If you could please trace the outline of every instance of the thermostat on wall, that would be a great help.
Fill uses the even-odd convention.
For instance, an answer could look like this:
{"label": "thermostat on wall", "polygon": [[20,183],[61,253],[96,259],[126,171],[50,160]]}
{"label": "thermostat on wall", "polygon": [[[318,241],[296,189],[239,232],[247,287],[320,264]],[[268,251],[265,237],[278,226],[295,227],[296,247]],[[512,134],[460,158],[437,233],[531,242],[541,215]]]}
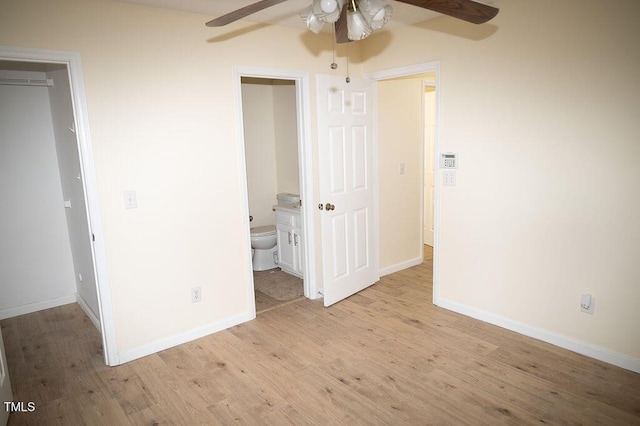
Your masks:
{"label": "thermostat on wall", "polygon": [[440,161],[441,168],[450,169],[459,167],[458,166],[458,160],[457,153],[447,152],[445,153],[441,153],[441,163]]}

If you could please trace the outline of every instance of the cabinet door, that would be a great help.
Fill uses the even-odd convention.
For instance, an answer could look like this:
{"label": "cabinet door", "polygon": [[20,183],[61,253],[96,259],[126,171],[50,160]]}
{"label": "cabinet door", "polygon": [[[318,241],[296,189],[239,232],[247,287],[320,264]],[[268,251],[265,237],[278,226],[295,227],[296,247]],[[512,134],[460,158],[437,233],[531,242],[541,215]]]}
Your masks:
{"label": "cabinet door", "polygon": [[277,227],[277,232],[278,250],[279,262],[278,266],[284,269],[293,270],[294,268],[294,257],[293,232],[292,227],[278,224]]}

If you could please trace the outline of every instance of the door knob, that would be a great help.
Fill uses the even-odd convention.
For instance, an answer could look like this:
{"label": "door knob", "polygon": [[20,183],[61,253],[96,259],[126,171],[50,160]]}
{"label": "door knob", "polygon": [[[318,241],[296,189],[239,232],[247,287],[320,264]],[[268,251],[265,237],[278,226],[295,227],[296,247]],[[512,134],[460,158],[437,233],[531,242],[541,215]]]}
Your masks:
{"label": "door knob", "polygon": [[335,209],[335,205],[329,204],[331,203],[326,203],[325,208],[325,210],[330,211]]}

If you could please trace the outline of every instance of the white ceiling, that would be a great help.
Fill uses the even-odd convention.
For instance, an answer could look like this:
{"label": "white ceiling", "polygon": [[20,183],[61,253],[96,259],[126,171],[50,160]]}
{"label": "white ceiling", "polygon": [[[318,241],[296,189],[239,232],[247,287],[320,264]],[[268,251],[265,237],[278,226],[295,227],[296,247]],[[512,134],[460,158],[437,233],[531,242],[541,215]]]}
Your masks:
{"label": "white ceiling", "polygon": [[[212,19],[248,5],[259,0],[120,0],[130,3],[134,3],[154,7],[200,13],[207,15]],[[311,4],[311,0],[289,0],[248,16],[245,20],[252,22],[283,26],[305,30],[306,28],[299,15],[300,10]],[[391,28],[409,25],[435,18],[443,15],[425,9],[393,1],[387,1],[395,9],[392,19],[385,28]]]}

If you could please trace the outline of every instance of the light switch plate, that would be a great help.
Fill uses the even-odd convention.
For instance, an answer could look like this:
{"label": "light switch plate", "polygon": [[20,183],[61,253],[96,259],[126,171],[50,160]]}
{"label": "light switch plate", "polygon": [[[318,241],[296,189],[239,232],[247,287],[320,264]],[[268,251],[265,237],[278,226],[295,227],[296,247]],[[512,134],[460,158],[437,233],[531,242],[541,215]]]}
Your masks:
{"label": "light switch plate", "polygon": [[453,170],[444,170],[443,175],[443,185],[446,186],[456,186],[456,172]]}
{"label": "light switch plate", "polygon": [[124,194],[124,203],[125,209],[133,209],[137,208],[137,196],[135,191],[125,191]]}

